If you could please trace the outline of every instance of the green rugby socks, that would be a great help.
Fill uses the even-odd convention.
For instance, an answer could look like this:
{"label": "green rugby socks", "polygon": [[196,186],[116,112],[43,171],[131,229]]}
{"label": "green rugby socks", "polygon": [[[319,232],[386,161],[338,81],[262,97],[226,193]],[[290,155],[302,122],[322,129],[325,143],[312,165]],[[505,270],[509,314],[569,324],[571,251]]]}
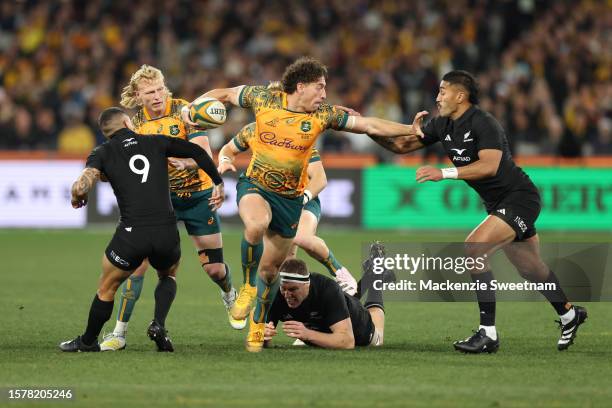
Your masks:
{"label": "green rugby socks", "polygon": [[263,242],[256,244],[249,243],[243,236],[241,243],[241,254],[244,283],[248,283],[252,287],[256,287],[257,273],[259,264],[263,251]]}

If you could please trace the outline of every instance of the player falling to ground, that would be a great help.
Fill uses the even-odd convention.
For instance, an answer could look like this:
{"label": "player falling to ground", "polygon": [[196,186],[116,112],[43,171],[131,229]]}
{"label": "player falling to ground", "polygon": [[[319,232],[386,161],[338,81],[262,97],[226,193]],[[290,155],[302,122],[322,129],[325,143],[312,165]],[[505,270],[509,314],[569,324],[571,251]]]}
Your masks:
{"label": "player falling to ground", "polygon": [[352,349],[356,346],[379,346],[383,345],[384,329],[384,313],[382,291],[369,288],[365,306],[355,297],[343,292],[337,283],[328,277],[315,273],[310,274],[304,261],[297,259],[289,259],[279,267],[280,287],[269,314],[265,330],[266,346],[277,333],[278,322],[282,321],[283,330],[286,335],[308,344],[325,348],[342,349]]}
{"label": "player falling to ground", "polygon": [[[307,253],[326,267],[331,275],[335,277],[340,286],[352,296],[357,290],[357,283],[350,273],[335,257],[324,241],[315,235],[317,226],[321,211],[318,195],[326,186],[327,180],[318,151],[313,148],[307,169],[308,183],[304,191],[304,207],[300,217],[296,235],[289,257],[295,257],[298,245],[304,249]],[[244,283],[234,307],[234,312],[241,316],[247,316],[256,295],[256,273],[262,251],[242,251],[245,256],[242,260]],[[245,152],[250,148],[250,144],[255,137],[256,123],[250,123],[241,129],[239,133],[220,150],[219,155],[228,158],[219,164],[218,169],[221,175],[227,171],[237,171],[233,164],[236,155]],[[248,247],[243,239],[243,247]]]}
{"label": "player falling to ground", "polygon": [[[193,160],[170,158],[168,170],[171,190],[171,200],[178,219],[183,222],[198,254],[203,269],[213,281],[220,287],[222,300],[232,327],[239,329],[244,328],[247,320],[237,321],[232,319],[229,312],[236,298],[236,292],[232,285],[229,266],[224,263],[219,216],[207,205],[212,191],[212,181],[203,171],[199,170]],[[164,134],[171,137],[187,140],[200,146],[212,155],[206,133],[183,122],[180,116],[180,108],[188,103],[184,100],[173,98],[164,81],[163,73],[158,69],[144,64],[140,69],[133,74],[128,85],[123,90],[121,104],[127,108],[138,108],[132,119],[138,133],[143,134]],[[143,286],[144,275],[149,264],[145,261],[126,282],[122,288],[115,329],[105,339],[101,345],[102,351],[125,349],[128,323]]]}
{"label": "player falling to ground", "polygon": [[[420,167],[416,173],[416,179],[420,183],[445,179],[463,179],[480,195],[485,205],[488,215],[466,238],[467,255],[474,257],[489,256],[498,249],[502,248],[508,258],[524,278],[536,282],[553,283],[556,289],[541,291],[560,317],[561,336],[558,342],[558,350],[566,350],[573,342],[579,327],[587,318],[586,308],[571,305],[564,293],[555,274],[543,262],[539,253],[539,240],[536,230],[535,223],[541,208],[539,192],[525,172],[515,164],[510,153],[504,131],[495,118],[478,107],[478,87],[475,79],[470,73],[463,71],[450,71],[442,79],[436,101],[440,115],[429,122],[423,131],[424,137],[409,136],[393,139],[373,138],[380,145],[397,153],[407,153],[437,142],[441,143],[455,167],[440,169],[429,166]],[[471,270],[472,280],[487,283],[487,289],[476,292],[480,313],[480,326],[473,336],[453,344],[456,350],[473,353],[494,352],[499,348],[499,340],[495,325],[495,292],[489,288],[493,275],[488,265],[483,270]],[[514,241],[521,243],[507,245]]]}
{"label": "player falling to ground", "polygon": [[[233,105],[252,109],[256,119],[256,135],[250,145],[253,155],[245,175],[239,179],[237,188],[239,213],[245,225],[245,251],[262,251],[258,269],[256,306],[249,323],[249,332],[246,343],[247,350],[257,352],[262,350],[265,321],[271,304],[274,300],[279,285],[278,268],[287,257],[297,230],[304,200],[304,192],[307,182],[307,168],[313,146],[320,134],[327,128],[339,130],[343,129],[385,137],[393,137],[420,133],[420,121],[424,113],[418,114],[413,125],[407,125],[375,118],[350,115],[341,109],[325,103],[327,68],[313,58],[300,58],[285,69],[282,79],[283,91],[273,91],[264,86],[240,86],[209,91],[205,95]],[[183,119],[188,122],[188,108],[183,108]],[[229,158],[221,156],[218,163],[228,162]]]}
{"label": "player falling to ground", "polygon": [[174,279],[180,259],[180,240],[176,224],[176,218],[169,200],[169,184],[167,170],[167,157],[192,158],[212,179],[215,185],[209,201],[214,210],[219,208],[224,199],[223,184],[212,160],[205,150],[194,144],[175,138],[159,135],[142,138],[133,131],[134,127],[130,119],[122,109],[113,107],[105,110],[100,115],[99,124],[103,133],[109,140],[93,150],[87,160],[86,167],[72,187],[72,206],[77,209],[87,204],[88,194],[102,176],[110,182],[119,205],[120,221],[102,259],[102,272],[97,292],[90,309],[87,327],[83,335],[60,344],[60,349],[67,352],[86,351],[100,351],[97,339],[104,324],[111,316],[117,287],[147,258],[158,273],[160,280],[155,292],[155,308],[154,319],[148,331],[160,351],[173,351],[173,346],[165,331],[165,321],[173,299],[176,286]]}

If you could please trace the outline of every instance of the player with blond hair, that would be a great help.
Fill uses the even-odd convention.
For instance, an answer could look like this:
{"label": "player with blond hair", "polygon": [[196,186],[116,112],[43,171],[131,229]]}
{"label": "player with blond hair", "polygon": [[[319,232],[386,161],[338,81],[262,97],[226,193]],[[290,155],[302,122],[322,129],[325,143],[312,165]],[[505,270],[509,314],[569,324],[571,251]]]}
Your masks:
{"label": "player with blond hair", "polygon": [[[233,105],[251,109],[255,113],[256,125],[255,135],[250,144],[253,155],[245,174],[240,177],[237,188],[239,213],[245,225],[244,236],[248,252],[263,247],[258,270],[256,307],[251,311],[246,346],[248,351],[257,352],[263,349],[265,321],[278,290],[278,268],[288,255],[296,233],[305,199],[304,194],[307,183],[307,168],[316,139],[328,128],[339,130],[343,129],[385,137],[394,137],[412,134],[420,134],[420,123],[423,112],[418,114],[413,125],[406,125],[377,118],[351,115],[339,108],[325,103],[327,68],[316,59],[305,57],[297,60],[286,68],[282,78],[283,91],[270,90],[265,86],[240,86],[209,91],[205,95]],[[219,156],[219,167],[222,171],[231,164],[232,159],[226,156]],[[188,121],[188,108],[183,110],[183,119]]]}
{"label": "player with blond hair", "polygon": [[[202,267],[209,276],[221,289],[222,299],[232,327],[240,329],[246,325],[246,320],[238,321],[231,318],[229,312],[236,298],[236,292],[232,285],[229,266],[224,263],[219,218],[216,211],[212,211],[209,205],[213,186],[211,180],[203,171],[199,170],[193,160],[187,159],[170,158],[168,170],[171,192],[171,200],[178,219],[183,222],[197,251]],[[183,121],[180,115],[181,110],[188,102],[182,99],[173,98],[165,83],[164,76],[160,69],[144,64],[135,72],[121,94],[121,105],[127,108],[138,108],[132,120],[138,134],[161,134],[186,140],[196,144],[212,155],[206,133]],[[144,275],[149,264],[145,260],[123,285],[116,326],[112,334],[107,335],[101,346],[102,350],[117,350],[125,347],[128,321],[142,289]],[[176,293],[176,284],[173,285],[171,298]]]}

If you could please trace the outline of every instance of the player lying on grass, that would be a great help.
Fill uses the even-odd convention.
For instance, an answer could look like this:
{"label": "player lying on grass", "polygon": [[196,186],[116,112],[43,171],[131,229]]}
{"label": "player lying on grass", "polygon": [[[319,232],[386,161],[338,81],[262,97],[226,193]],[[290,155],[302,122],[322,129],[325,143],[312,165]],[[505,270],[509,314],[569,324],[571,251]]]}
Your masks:
{"label": "player lying on grass", "polygon": [[287,336],[300,340],[307,344],[332,349],[352,349],[358,346],[382,346],[384,337],[384,313],[382,292],[366,282],[368,274],[364,274],[363,285],[369,287],[364,305],[355,297],[343,292],[335,281],[323,275],[309,272],[305,263],[298,259],[288,259],[279,268],[280,286],[265,326],[265,345],[269,346],[272,338],[278,333],[278,321],[282,322],[282,329]]}
{"label": "player lying on grass", "polygon": [[218,209],[224,201],[223,183],[214,163],[205,150],[193,143],[161,135],[141,137],[133,131],[134,127],[130,119],[122,109],[113,107],[102,111],[99,120],[99,125],[103,133],[109,140],[93,150],[87,160],[86,167],[73,185],[71,203],[74,208],[81,208],[87,204],[89,192],[102,175],[110,182],[118,203],[120,214],[120,221],[102,259],[102,271],[97,292],[91,304],[87,326],[83,335],[60,344],[60,349],[65,352],[88,351],[100,351],[97,339],[104,324],[110,317],[113,309],[115,292],[121,284],[146,258],[157,271],[160,279],[155,291],[155,314],[147,332],[160,351],[174,351],[166,332],[165,321],[176,291],[175,277],[180,258],[180,240],[174,211],[168,198],[170,194],[167,165],[167,157],[192,158],[211,178],[215,186],[209,202],[214,210]]}

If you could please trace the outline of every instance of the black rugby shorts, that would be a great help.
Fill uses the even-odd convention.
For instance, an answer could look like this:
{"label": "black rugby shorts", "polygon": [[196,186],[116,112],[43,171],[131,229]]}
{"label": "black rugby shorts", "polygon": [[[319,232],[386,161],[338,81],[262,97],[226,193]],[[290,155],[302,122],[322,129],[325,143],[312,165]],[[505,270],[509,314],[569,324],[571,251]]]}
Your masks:
{"label": "black rugby shorts", "polygon": [[508,193],[496,203],[487,207],[488,214],[497,216],[503,220],[515,231],[516,235],[515,241],[523,241],[536,235],[536,228],[535,224],[541,210],[541,202],[539,193],[535,190],[519,190]]}
{"label": "black rugby shorts", "polygon": [[149,226],[131,227],[126,225],[120,224],[117,228],[113,236],[106,249],[105,253],[110,262],[118,268],[127,271],[135,270],[142,263],[144,259],[148,258],[151,265],[156,269],[167,269],[179,261],[181,255],[180,244],[180,238],[176,224]]}

